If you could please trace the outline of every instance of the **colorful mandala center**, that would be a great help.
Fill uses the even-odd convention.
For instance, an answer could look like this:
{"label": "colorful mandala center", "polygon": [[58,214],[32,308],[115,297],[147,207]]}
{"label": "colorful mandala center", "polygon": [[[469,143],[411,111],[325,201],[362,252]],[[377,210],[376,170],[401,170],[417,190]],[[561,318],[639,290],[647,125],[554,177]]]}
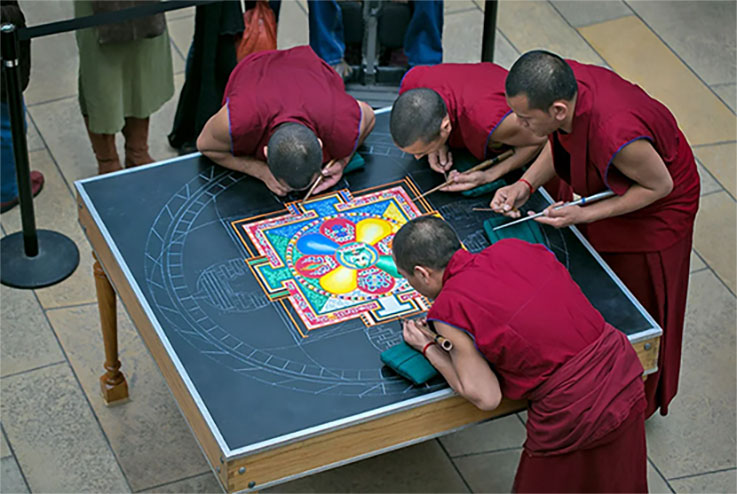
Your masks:
{"label": "colorful mandala center", "polygon": [[375,248],[362,242],[357,242],[345,245],[337,249],[335,256],[336,260],[344,267],[355,270],[368,268],[377,262],[379,255]]}

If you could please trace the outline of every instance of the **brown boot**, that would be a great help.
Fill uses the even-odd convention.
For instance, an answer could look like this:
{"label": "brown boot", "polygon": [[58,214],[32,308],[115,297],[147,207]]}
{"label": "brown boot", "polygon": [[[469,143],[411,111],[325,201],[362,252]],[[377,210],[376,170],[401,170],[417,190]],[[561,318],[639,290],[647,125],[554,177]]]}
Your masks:
{"label": "brown boot", "polygon": [[125,138],[125,167],[128,168],[142,165],[154,162],[154,159],[148,154],[148,140],[149,118],[142,119],[131,117],[125,117],[125,125],[122,131]]}
{"label": "brown boot", "polygon": [[98,174],[104,174],[120,170],[122,169],[117,152],[114,134],[100,134],[91,132],[89,126],[88,117],[84,115],[84,119],[90,141],[98,163]]}

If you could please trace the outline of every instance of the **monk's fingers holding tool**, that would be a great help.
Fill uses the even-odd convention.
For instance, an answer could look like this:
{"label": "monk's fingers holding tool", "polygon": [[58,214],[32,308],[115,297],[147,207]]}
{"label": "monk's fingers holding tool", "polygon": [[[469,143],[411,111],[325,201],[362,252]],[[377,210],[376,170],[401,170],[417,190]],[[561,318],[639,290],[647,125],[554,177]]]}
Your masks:
{"label": "monk's fingers holding tool", "polygon": [[568,206],[560,208],[559,206],[563,204],[563,202],[557,202],[544,210],[544,215],[535,219],[538,222],[552,226],[556,228],[562,228],[582,222],[582,209],[578,206]]}
{"label": "monk's fingers holding tool", "polygon": [[512,218],[519,218],[521,215],[518,208],[526,202],[529,195],[528,191],[522,189],[515,184],[503,187],[497,190],[489,206],[496,212]]}
{"label": "monk's fingers holding tool", "polygon": [[484,183],[484,172],[473,172],[464,174],[460,173],[456,170],[452,170],[448,178],[453,182],[439,189],[442,191],[449,192],[458,192],[468,190],[479,186]]}
{"label": "monk's fingers holding tool", "polygon": [[420,328],[420,324],[418,322],[411,320],[403,320],[403,335],[405,342],[414,348],[420,350],[429,342],[433,340]]}

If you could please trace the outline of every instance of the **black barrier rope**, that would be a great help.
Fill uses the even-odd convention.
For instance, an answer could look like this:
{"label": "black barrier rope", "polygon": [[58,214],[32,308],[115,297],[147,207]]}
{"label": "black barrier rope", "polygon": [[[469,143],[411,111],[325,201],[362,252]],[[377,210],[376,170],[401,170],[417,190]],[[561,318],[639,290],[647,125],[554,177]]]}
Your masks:
{"label": "black barrier rope", "polygon": [[168,11],[181,9],[187,7],[213,3],[221,0],[168,0],[162,2],[149,4],[77,18],[18,29],[19,41],[81,29],[106,24],[111,24]]}

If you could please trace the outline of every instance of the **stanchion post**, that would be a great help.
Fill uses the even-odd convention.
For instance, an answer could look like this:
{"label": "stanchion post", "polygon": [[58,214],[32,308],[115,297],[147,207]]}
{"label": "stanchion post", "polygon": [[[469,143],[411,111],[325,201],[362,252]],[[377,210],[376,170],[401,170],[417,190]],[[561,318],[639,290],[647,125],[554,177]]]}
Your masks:
{"label": "stanchion post", "polygon": [[33,202],[32,188],[25,130],[21,87],[20,82],[19,53],[18,33],[16,27],[12,24],[3,24],[0,28],[0,39],[6,91],[6,99],[9,111],[18,189],[19,206],[21,213],[24,250],[26,257],[35,257],[38,253],[38,243]]}
{"label": "stanchion post", "polygon": [[19,53],[18,32],[13,24],[3,24],[0,28],[0,48],[11,125],[22,227],[22,232],[13,233],[0,239],[0,282],[5,285],[20,288],[38,288],[55,284],[65,279],[74,272],[79,263],[79,251],[72,240],[58,232],[36,229],[24,119],[19,69]]}
{"label": "stanchion post", "polygon": [[484,16],[482,40],[482,47],[481,62],[493,62],[494,57],[495,37],[498,4],[498,0],[485,0],[484,5]]}

